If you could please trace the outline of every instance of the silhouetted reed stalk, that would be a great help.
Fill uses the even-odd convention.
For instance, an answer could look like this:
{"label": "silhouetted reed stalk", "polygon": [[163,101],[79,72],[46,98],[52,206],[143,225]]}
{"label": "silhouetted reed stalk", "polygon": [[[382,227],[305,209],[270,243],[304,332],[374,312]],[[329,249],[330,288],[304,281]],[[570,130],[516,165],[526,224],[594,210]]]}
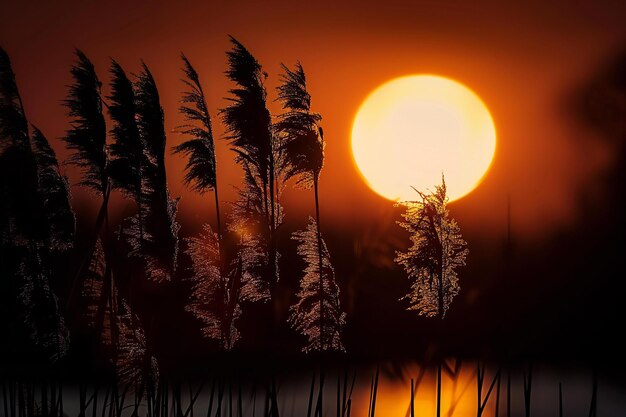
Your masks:
{"label": "silhouetted reed stalk", "polygon": [[[3,347],[9,346],[9,352],[16,352],[26,348],[34,355],[45,354],[50,364],[64,356],[68,347],[68,339],[63,318],[58,311],[57,296],[52,290],[57,272],[51,267],[74,243],[75,219],[70,204],[68,185],[60,171],[56,155],[43,133],[27,119],[22,99],[8,54],[0,46],[0,277],[0,301],[4,316],[2,320]],[[31,333],[29,338],[12,346],[8,345],[14,334],[12,328]],[[4,327],[4,323],[11,323],[10,327]]]}
{"label": "silhouetted reed stalk", "polygon": [[3,382],[2,384],[3,404],[4,415],[7,416],[9,416],[8,400],[7,393],[6,382]]}
{"label": "silhouetted reed stalk", "polygon": [[477,417],[481,417],[484,411],[496,383],[500,377],[500,370],[497,371],[483,399],[483,385],[484,387],[486,369],[484,363],[482,366],[478,360],[476,369],[477,375]]}
{"label": "silhouetted reed stalk", "polygon": [[[134,392],[134,400],[128,400],[134,386],[130,384],[123,384],[113,379],[104,384],[89,384],[82,382],[78,384],[78,417],[115,417],[144,415],[148,417],[192,417],[201,409],[206,409],[206,417],[256,417],[256,384],[249,388],[251,411],[244,413],[242,382],[232,377],[214,377],[210,384],[200,381],[198,385],[178,381],[169,383],[163,379],[157,384],[146,387],[145,394]],[[49,378],[34,381],[24,380],[15,381],[4,380],[0,387],[0,415],[11,417],[60,417],[64,415],[64,391],[62,382]],[[497,384],[502,374],[498,368],[492,379],[487,379],[487,370],[485,364],[477,363],[474,373],[461,392],[461,397],[472,382],[476,380],[477,416],[484,416],[491,394],[497,391]],[[356,378],[355,372],[350,380],[347,370],[342,374],[338,372],[336,391],[336,416],[351,417],[352,394]],[[325,373],[320,369],[319,384],[316,388],[317,372],[312,375],[307,404],[306,417],[324,417],[324,401]],[[260,417],[279,417],[286,403],[279,398],[280,389],[276,379],[271,376],[264,386],[265,404]],[[375,417],[378,391],[379,368],[370,379],[369,401],[367,417]],[[417,391],[423,374],[421,371],[417,378],[411,378],[408,402],[407,417],[414,417],[420,413],[415,411]],[[590,417],[597,416],[598,398],[598,378],[594,370],[589,413]],[[524,370],[524,411],[529,410],[530,402],[528,394],[530,377],[530,368]],[[562,383],[558,382],[558,416],[562,417],[564,413],[563,392]],[[206,406],[198,405],[199,400],[207,385],[211,386]],[[452,406],[448,415],[453,416]],[[445,363],[442,368],[447,372]],[[489,387],[485,384],[490,381]]]}
{"label": "silhouetted reed stalk", "polygon": [[[174,148],[174,153],[181,153],[188,157],[185,172],[184,183],[201,194],[212,190],[214,195],[217,232],[217,263],[219,274],[219,281],[222,305],[218,307],[225,318],[220,323],[221,343],[231,349],[232,345],[230,330],[237,304],[240,282],[228,282],[222,242],[223,235],[220,214],[215,146],[211,118],[208,109],[204,92],[197,72],[185,55],[180,54],[184,64],[183,71],[186,78],[181,81],[189,88],[183,94],[182,103],[178,111],[184,115],[186,124],[179,127],[178,131],[190,138]],[[229,290],[238,296],[235,297],[226,297]],[[206,257],[216,256],[207,252]],[[235,273],[235,277],[242,275]]]}
{"label": "silhouetted reed stalk", "polygon": [[101,85],[92,63],[80,50],[76,51],[77,60],[71,70],[74,82],[70,87],[68,97],[64,102],[72,119],[72,126],[64,138],[68,148],[73,152],[68,161],[82,170],[82,178],[79,184],[93,191],[103,198],[93,233],[88,242],[86,255],[82,262],[72,283],[68,300],[68,308],[72,308],[76,295],[76,291],[81,288],[96,247],[99,236],[104,250],[105,265],[102,291],[95,320],[96,336],[98,343],[103,334],[105,310],[109,305],[111,348],[115,355],[117,344],[117,337],[115,287],[113,281],[112,263],[114,262],[110,236],[108,206],[112,186],[108,174],[108,159],[106,147],[107,130],[103,112],[104,101],[101,94]]}
{"label": "silhouetted reed stalk", "polygon": [[274,378],[272,378],[271,383],[271,390],[270,394],[271,402],[270,417],[279,417],[278,400],[278,393],[276,385],[276,382]]}
{"label": "silhouetted reed stalk", "polygon": [[337,380],[336,389],[337,387],[336,394],[336,417],[341,417],[341,407],[342,409],[341,402],[341,377],[339,373],[337,376]]}
{"label": "silhouetted reed stalk", "polygon": [[207,408],[207,412],[206,417],[211,417],[211,415],[213,408],[214,397],[216,384],[216,380],[214,379],[211,385],[211,392],[210,390],[209,400]]}
{"label": "silhouetted reed stalk", "polygon": [[592,394],[590,403],[589,416],[590,417],[596,417],[597,415],[597,397],[598,383],[597,372],[595,368],[593,369],[592,382]]}
{"label": "silhouetted reed stalk", "polygon": [[410,413],[410,417],[415,417],[414,397],[415,397],[414,379],[412,378],[411,377],[410,383],[411,387],[410,396],[410,402],[409,407]]}
{"label": "silhouetted reed stalk", "polygon": [[307,417],[311,417],[312,408],[314,392],[315,388],[316,377],[316,373],[314,372],[310,388],[308,403],[307,410]]}
{"label": "silhouetted reed stalk", "polygon": [[64,139],[67,143],[67,147],[73,152],[67,162],[82,169],[83,177],[79,185],[89,188],[102,197],[101,205],[97,217],[93,235],[90,240],[88,246],[87,260],[83,262],[78,272],[80,276],[90,261],[91,255],[95,247],[97,238],[108,219],[108,203],[111,189],[107,172],[108,159],[106,153],[106,126],[103,114],[103,100],[101,94],[101,84],[98,78],[93,65],[82,51],[76,50],[77,60],[71,69],[74,82],[70,87],[70,91],[65,103],[69,115],[73,117],[72,126]]}
{"label": "silhouetted reed stalk", "polygon": [[454,413],[462,397],[469,388],[471,381],[471,377],[464,386],[460,393],[456,394],[458,384],[458,380],[462,369],[462,361],[459,359],[455,360],[455,365],[454,369],[450,369],[447,365],[444,368],[449,377],[452,381],[451,402],[448,412],[448,417],[451,417]]}
{"label": "silhouetted reed stalk", "polygon": [[184,92],[179,112],[184,115],[186,124],[178,128],[179,132],[190,138],[174,148],[174,153],[181,153],[189,158],[185,168],[186,172],[184,180],[187,185],[191,185],[194,190],[202,193],[213,190],[214,194],[217,230],[218,236],[222,238],[222,232],[219,203],[215,147],[211,120],[204,92],[197,72],[185,55],[180,54],[184,64],[183,71],[186,77],[183,82],[189,89]]}
{"label": "silhouetted reed stalk", "polygon": [[[441,395],[442,381],[441,375],[442,365],[441,366],[442,360],[443,359],[439,358],[437,364],[437,369],[436,392],[436,416],[439,417],[441,416]],[[440,317],[443,318],[443,316]]]}
{"label": "silhouetted reed stalk", "polygon": [[266,75],[258,61],[241,43],[231,36],[232,50],[228,52],[229,67],[225,74],[238,86],[229,92],[235,97],[230,99],[231,105],[221,111],[229,140],[237,156],[236,160],[249,174],[246,179],[258,195],[260,203],[256,209],[263,213],[261,231],[266,239],[268,257],[266,266],[267,272],[264,277],[269,286],[272,301],[276,303],[275,293],[277,280],[276,262],[277,258],[276,243],[276,189],[275,185],[277,168],[275,154],[277,148],[272,130],[271,117],[266,104],[266,90],[264,84]]}
{"label": "silhouetted reed stalk", "polygon": [[563,383],[559,382],[558,391],[558,401],[559,417],[563,417],[563,401],[562,384]]}
{"label": "silhouetted reed stalk", "polygon": [[224,384],[221,380],[218,384],[218,399],[217,404],[216,417],[221,417],[222,413],[222,405],[224,390]]}
{"label": "silhouetted reed stalk", "polygon": [[[110,132],[111,137],[115,140],[109,146],[110,159],[107,168],[113,187],[121,191],[125,197],[132,198],[137,206],[138,248],[141,252],[145,240],[143,219],[145,214],[144,189],[143,181],[146,163],[145,147],[137,123],[137,113],[135,92],[132,83],[123,69],[115,60],[111,60],[110,72],[111,76],[111,94],[107,97],[109,101],[108,112],[114,125]],[[135,274],[131,272],[128,276],[128,302],[133,305],[134,288],[136,283]],[[125,232],[125,225],[121,224],[118,236],[118,244]],[[114,257],[118,259],[118,253]]]}
{"label": "silhouetted reed stalk", "polygon": [[20,415],[21,416],[26,414],[27,406],[26,401],[24,397],[24,388],[20,382],[17,386],[18,390],[18,408]]}
{"label": "silhouetted reed stalk", "polygon": [[323,131],[319,124],[322,116],[311,111],[310,103],[311,97],[307,90],[306,77],[301,64],[297,62],[293,71],[283,64],[282,82],[278,89],[278,98],[285,112],[281,114],[275,128],[281,139],[280,150],[286,161],[286,179],[297,177],[296,184],[306,188],[312,187],[314,192],[315,205],[317,260],[317,268],[319,276],[318,292],[319,306],[319,350],[324,351],[334,346],[325,346],[323,324],[325,320],[324,294],[323,247],[320,225],[319,194],[319,179],[324,160],[324,142]]}
{"label": "silhouetted reed stalk", "polygon": [[354,371],[351,382],[349,391],[347,390],[348,382],[348,369],[346,368],[344,375],[343,393],[342,400],[342,408],[341,417],[346,417],[347,412],[349,415],[349,404],[351,401],[353,391],[356,379],[356,368]]}
{"label": "silhouetted reed stalk", "polygon": [[500,401],[501,378],[501,373],[499,370],[498,375],[496,389],[496,398],[495,409],[495,413],[494,417],[499,417]]}
{"label": "silhouetted reed stalk", "polygon": [[317,417],[323,417],[323,403],[324,385],[325,375],[323,370],[320,370],[320,379],[318,396],[314,415]]}
{"label": "silhouetted reed stalk", "polygon": [[368,417],[375,417],[375,412],[377,395],[379,376],[379,367],[377,367],[375,375],[372,379],[370,391],[370,399],[369,404]]}
{"label": "silhouetted reed stalk", "polygon": [[507,369],[507,386],[506,390],[507,406],[507,417],[511,417],[511,374],[510,369]]}
{"label": "silhouetted reed stalk", "polygon": [[531,405],[532,385],[533,371],[533,367],[532,362],[524,372],[523,370],[523,383],[524,403],[525,417],[530,417],[531,413]]}

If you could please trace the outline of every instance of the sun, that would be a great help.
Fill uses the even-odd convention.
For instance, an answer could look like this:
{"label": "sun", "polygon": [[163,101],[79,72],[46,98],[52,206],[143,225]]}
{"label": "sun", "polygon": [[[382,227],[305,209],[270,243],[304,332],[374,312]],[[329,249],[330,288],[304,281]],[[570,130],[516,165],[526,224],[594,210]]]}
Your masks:
{"label": "sun", "polygon": [[390,200],[399,201],[416,200],[416,195],[411,186],[421,191],[433,190],[444,174],[450,201],[458,199],[466,195],[478,186],[488,170],[494,156],[496,145],[496,130],[491,116],[486,106],[476,94],[463,84],[444,77],[432,75],[412,75],[394,79],[380,86],[369,95],[358,110],[352,128],[352,152],[357,166],[368,185],[378,194]]}

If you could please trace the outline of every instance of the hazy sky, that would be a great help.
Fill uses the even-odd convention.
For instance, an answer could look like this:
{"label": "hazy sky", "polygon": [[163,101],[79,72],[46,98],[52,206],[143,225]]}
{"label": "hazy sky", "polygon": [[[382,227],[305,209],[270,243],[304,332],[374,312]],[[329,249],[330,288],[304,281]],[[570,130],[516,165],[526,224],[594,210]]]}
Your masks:
{"label": "hazy sky", "polygon": [[[483,231],[485,238],[496,237],[504,230],[507,194],[511,196],[515,232],[531,238],[570,224],[576,217],[577,196],[593,186],[593,181],[610,159],[610,151],[584,139],[591,134],[575,124],[565,110],[570,94],[626,43],[626,2],[608,2],[523,2],[410,1],[220,2],[94,2],[45,2],[13,1],[0,4],[0,43],[11,56],[29,119],[45,132],[62,158],[67,155],[58,139],[69,125],[60,102],[66,94],[74,47],[82,49],[93,61],[103,82],[108,82],[109,57],[114,57],[130,72],[136,72],[142,58],[152,71],[159,86],[168,132],[182,122],[177,112],[182,87],[179,55],[182,50],[200,72],[218,135],[224,132],[216,111],[224,106],[230,85],[224,75],[229,33],[247,46],[268,72],[269,99],[274,100],[280,62],[290,65],[299,59],[307,72],[314,109],[322,114],[328,155],[321,182],[321,211],[328,224],[357,225],[373,220],[392,205],[368,189],[359,176],[350,153],[349,136],[355,111],[371,90],[393,77],[417,73],[433,73],[453,78],[472,88],[488,105],[497,127],[498,145],[492,168],[480,188],[451,206],[466,232]],[[212,199],[188,192],[182,185],[182,157],[168,155],[169,186],[173,196],[181,195],[180,213],[184,222],[197,223],[212,217]],[[218,141],[218,174],[224,200],[231,200],[235,194],[227,184],[237,184],[241,175],[224,140]],[[288,217],[302,224],[313,204],[312,193],[288,190],[284,197]],[[171,132],[167,140],[172,147],[183,139]],[[74,188],[75,201],[84,201],[84,193]]]}

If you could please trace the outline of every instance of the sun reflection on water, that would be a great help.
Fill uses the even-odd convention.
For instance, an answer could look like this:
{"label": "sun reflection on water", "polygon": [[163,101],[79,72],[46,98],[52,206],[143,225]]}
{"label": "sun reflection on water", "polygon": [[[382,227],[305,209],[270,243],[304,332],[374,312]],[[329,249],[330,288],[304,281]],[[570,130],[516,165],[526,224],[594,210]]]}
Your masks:
{"label": "sun reflection on water", "polygon": [[[401,374],[386,372],[385,367],[381,365],[375,405],[375,415],[381,417],[410,417],[410,396],[411,378],[415,381],[414,413],[415,417],[435,416],[437,404],[437,367],[430,367],[424,370],[420,364],[410,364],[403,367]],[[477,375],[475,366],[462,365],[452,361],[442,367],[441,412],[441,416],[462,416],[477,415]],[[362,381],[355,389],[353,415],[366,416],[370,407],[369,402],[371,384]],[[495,416],[495,409],[497,384],[496,383],[486,404],[482,416],[487,417]],[[496,375],[493,371],[488,370],[485,375],[482,392],[484,399],[490,386]],[[501,411],[504,403],[501,391],[500,395]],[[455,365],[459,365],[455,373]]]}

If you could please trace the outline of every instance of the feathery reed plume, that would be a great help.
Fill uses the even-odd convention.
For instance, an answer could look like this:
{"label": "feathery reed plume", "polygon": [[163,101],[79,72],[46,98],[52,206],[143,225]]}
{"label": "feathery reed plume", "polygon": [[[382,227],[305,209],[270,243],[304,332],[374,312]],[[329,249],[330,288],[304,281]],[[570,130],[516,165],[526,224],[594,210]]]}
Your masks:
{"label": "feathery reed plume", "polygon": [[[237,214],[254,217],[255,228],[247,228],[248,232],[258,234],[255,238],[264,247],[262,251],[267,253],[266,263],[261,275],[267,282],[272,296],[278,279],[278,256],[276,248],[276,229],[282,219],[282,210],[277,202],[281,188],[278,176],[281,167],[277,166],[278,148],[273,132],[270,113],[266,105],[266,90],[263,82],[266,76],[257,60],[236,38],[230,37],[233,49],[227,53],[229,65],[226,75],[238,86],[230,90],[232,96],[229,100],[231,105],[220,111],[226,126],[227,138],[237,156],[236,160],[245,169],[244,186],[240,191],[239,200],[236,204],[240,209]],[[238,218],[235,214],[235,223],[245,222],[245,218]]]}
{"label": "feathery reed plume", "polygon": [[[267,301],[271,299],[270,283],[266,277],[271,274],[270,265],[269,243],[267,239],[267,234],[262,233],[266,226],[267,218],[263,202],[263,193],[259,184],[251,172],[249,165],[244,165],[244,173],[245,177],[243,188],[238,190],[239,195],[237,200],[232,205],[232,220],[227,227],[239,237],[239,250],[238,257],[241,261],[242,274],[247,282],[251,283],[250,288],[257,291],[245,294],[246,299],[250,301]],[[278,206],[278,221],[282,223],[282,207]],[[279,265],[274,264],[275,271]]]}
{"label": "feathery reed plume", "polygon": [[22,103],[13,71],[10,59],[6,51],[0,47],[0,141],[0,150],[3,150],[9,144],[26,148],[28,147],[28,124],[26,120]]}
{"label": "feathery reed plume", "polygon": [[208,110],[205,97],[198,74],[184,54],[181,57],[184,63],[183,71],[187,79],[182,80],[189,89],[183,94],[182,103],[179,109],[180,113],[184,115],[186,124],[179,127],[179,132],[190,138],[174,148],[174,152],[184,154],[188,159],[185,169],[186,173],[184,179],[186,185],[190,185],[194,191],[201,193],[214,190],[217,224],[217,233],[220,238],[222,233],[221,224],[216,169],[216,162],[215,147],[210,114]]}
{"label": "feathery reed plume", "polygon": [[88,325],[95,330],[97,340],[110,352],[106,352],[108,357],[115,357],[118,348],[117,319],[119,300],[118,290],[113,281],[109,263],[106,257],[104,246],[101,239],[97,239],[88,267],[84,275],[82,293],[84,304],[84,309],[83,313]]}
{"label": "feathery reed plume", "polygon": [[54,251],[64,251],[73,247],[76,219],[70,203],[71,196],[67,177],[61,174],[54,150],[50,147],[49,143],[41,131],[33,125],[32,143],[31,143],[38,171],[38,190],[42,199],[42,203],[49,230],[47,239],[49,248]]}
{"label": "feathery reed plume", "polygon": [[[145,146],[145,153],[147,160],[143,173],[144,179],[144,187],[143,191],[146,204],[146,209],[142,211],[142,218],[136,218],[128,232],[132,246],[141,254],[147,265],[146,271],[149,278],[159,282],[170,279],[176,270],[178,250],[178,233],[180,226],[175,220],[177,209],[178,199],[171,199],[169,193],[166,180],[165,161],[166,138],[163,112],[160,102],[158,90],[154,79],[147,66],[143,64],[135,85],[137,119],[140,136]],[[141,242],[140,230],[143,231],[144,240]]]}
{"label": "feathery reed plume", "polygon": [[182,54],[184,66],[183,71],[186,77],[183,81],[188,88],[185,92],[179,110],[185,117],[186,124],[179,127],[179,132],[190,138],[174,148],[174,153],[181,153],[188,157],[184,182],[200,193],[214,190],[217,225],[217,233],[214,233],[209,224],[205,224],[199,236],[188,239],[188,253],[192,260],[193,272],[191,279],[193,283],[191,299],[185,309],[190,312],[203,323],[202,333],[205,337],[218,341],[223,349],[230,350],[240,337],[234,322],[241,314],[240,299],[243,283],[241,258],[235,262],[231,271],[227,274],[221,252],[221,240],[222,234],[217,183],[215,146],[210,115],[207,106],[205,97],[198,74],[187,58]]}
{"label": "feathery reed plume", "polygon": [[[35,357],[53,362],[64,356],[67,350],[69,336],[62,317],[59,313],[57,299],[50,287],[51,270],[42,260],[43,256],[47,261],[50,251],[65,249],[73,243],[74,216],[70,207],[66,184],[58,173],[58,165],[54,153],[41,133],[35,127],[32,139],[24,109],[8,54],[0,47],[0,222],[0,302],[1,308],[0,333],[5,335],[7,351],[20,352],[32,352]],[[0,347],[5,352],[4,340]]]}
{"label": "feathery reed plume", "polygon": [[[136,117],[136,101],[132,83],[121,66],[116,61],[112,59],[110,71],[112,76],[111,85],[111,94],[107,97],[110,102],[108,108],[109,114],[114,124],[110,134],[114,140],[109,147],[111,158],[107,169],[114,187],[121,190],[125,195],[135,200],[138,208],[138,217],[143,218],[143,189],[142,184],[144,167],[147,161],[144,152],[144,144],[139,132]],[[143,241],[143,227],[141,221],[138,226],[140,242]]]}
{"label": "feathery reed plume", "polygon": [[318,261],[317,269],[319,274],[318,295],[320,314],[319,327],[320,349],[324,351],[324,346],[321,340],[323,331],[321,327],[324,319],[323,268],[323,254],[321,232],[319,228],[320,222],[319,199],[319,177],[324,163],[324,146],[323,131],[319,124],[321,117],[318,113],[312,112],[310,106],[311,97],[307,89],[305,72],[298,61],[293,71],[282,64],[284,72],[281,77],[281,83],[278,88],[278,98],[285,112],[279,116],[279,120],[274,127],[280,139],[280,150],[285,162],[285,175],[286,179],[297,177],[296,184],[304,188],[309,188],[313,187],[315,200],[316,228],[316,234]]}
{"label": "feathery reed plume", "polygon": [[[106,254],[107,262],[110,258],[110,239],[108,227],[108,204],[111,190],[108,172],[108,156],[106,146],[107,131],[103,111],[103,101],[101,91],[101,83],[97,75],[93,64],[81,50],[76,50],[77,59],[71,69],[73,81],[69,88],[68,96],[64,103],[68,110],[68,114],[71,118],[71,127],[63,139],[71,152],[68,163],[77,167],[83,172],[79,184],[102,198],[101,206],[96,219],[95,227],[88,243],[85,257],[76,274],[69,294],[68,305],[73,304],[76,290],[82,287],[86,273],[100,239]],[[111,287],[112,274],[110,263],[105,269],[103,278],[107,283],[106,288]],[[109,292],[104,294],[98,307],[102,310],[106,308]]]}
{"label": "feathery reed plume", "polygon": [[77,60],[71,69],[71,73],[74,81],[70,88],[68,97],[64,102],[72,119],[72,127],[67,133],[64,139],[72,153],[68,161],[82,170],[83,176],[80,184],[102,196],[108,194],[109,179],[107,173],[106,128],[103,112],[103,103],[101,95],[101,83],[97,76],[94,66],[82,51],[76,50]]}
{"label": "feathery reed plume", "polygon": [[[341,311],[339,299],[339,289],[336,283],[333,269],[325,242],[322,239],[322,269],[320,273],[318,259],[318,230],[314,219],[309,217],[309,223],[306,230],[294,233],[292,239],[299,242],[297,250],[299,255],[307,262],[303,277],[300,282],[300,289],[297,294],[298,302],[290,308],[291,314],[289,318],[290,323],[302,334],[308,338],[308,345],[303,348],[303,352],[335,350],[343,352],[344,348],[341,340],[341,329],[345,322],[346,315]],[[322,275],[322,280],[318,279]]]}
{"label": "feathery reed plume", "polygon": [[46,237],[46,227],[38,191],[38,183],[36,163],[30,144],[30,138],[28,124],[14,74],[8,54],[0,47],[0,211],[3,223],[0,233],[3,242],[12,246],[19,245],[28,245],[31,240],[40,240]]}
{"label": "feathery reed plume", "polygon": [[122,301],[119,315],[119,319],[117,324],[119,328],[119,348],[116,363],[117,376],[122,384],[131,385],[137,387],[141,393],[144,389],[149,391],[153,389],[157,386],[159,378],[159,370],[158,363],[155,357],[149,353],[145,333],[138,316],[132,310],[126,302]]}
{"label": "feathery reed plume", "polygon": [[411,305],[407,310],[416,310],[421,315],[429,317],[438,317],[443,319],[453,299],[459,291],[457,268],[465,265],[465,261],[468,251],[465,247],[466,243],[461,237],[459,225],[452,219],[446,206],[448,200],[444,178],[442,176],[442,184],[435,187],[435,193],[425,194],[416,190],[422,201],[406,201],[397,205],[406,207],[406,211],[403,215],[405,221],[399,222],[400,226],[409,232],[412,245],[407,252],[398,252],[396,262],[403,266],[412,282],[410,292],[402,299],[408,299]]}
{"label": "feathery reed plume", "polygon": [[280,148],[286,161],[286,179],[296,177],[298,185],[308,189],[315,185],[323,167],[325,143],[323,137],[323,132],[319,124],[322,116],[311,111],[310,104],[311,97],[307,90],[305,73],[299,61],[293,71],[284,65],[281,66],[284,72],[281,76],[281,83],[278,87],[278,98],[285,112],[278,116],[279,120],[274,126],[280,138]]}
{"label": "feathery reed plume", "polygon": [[118,339],[116,321],[118,297],[112,270],[113,250],[108,221],[108,205],[111,189],[111,184],[108,172],[109,160],[106,143],[107,130],[103,112],[104,103],[101,91],[101,83],[90,60],[80,50],[76,50],[77,60],[71,68],[71,72],[74,82],[70,87],[68,97],[64,102],[72,119],[71,126],[64,139],[71,154],[68,162],[82,170],[82,180],[78,183],[102,198],[101,204],[93,234],[88,244],[85,258],[79,269],[72,285],[68,301],[68,306],[73,304],[75,291],[90,284],[86,280],[94,277],[90,270],[95,260],[102,260],[104,264],[100,286],[91,286],[98,289],[101,293],[92,297],[95,314],[95,333],[99,340],[110,334],[111,357],[116,355]]}
{"label": "feathery reed plume", "polygon": [[[121,299],[116,287],[107,287],[107,283],[104,279],[106,267],[105,253],[99,239],[84,282],[83,293],[86,309],[84,313],[89,326],[101,332],[98,336],[100,342],[110,363],[115,365],[116,374],[122,383],[147,389],[156,385],[158,378],[158,365],[156,359],[148,351],[145,334],[138,317],[132,310],[125,300]],[[98,308],[102,302],[103,294],[111,294],[106,298],[110,300],[105,309]]]}
{"label": "feathery reed plume", "polygon": [[240,303],[240,285],[233,281],[242,274],[236,269],[227,277],[222,275],[219,263],[219,236],[213,232],[209,225],[205,224],[199,236],[188,239],[188,248],[187,252],[192,261],[192,268],[193,274],[191,278],[193,284],[191,297],[186,309],[203,323],[202,332],[204,337],[218,341],[221,347],[226,350],[230,350],[239,338],[239,333],[234,325],[241,312]]}
{"label": "feathery reed plume", "polygon": [[19,273],[23,280],[20,297],[24,312],[23,320],[32,341],[45,358],[51,362],[55,362],[65,356],[69,347],[69,334],[63,318],[59,313],[57,297],[49,286],[49,268],[45,267],[37,255],[31,255],[28,260],[22,261]]}

